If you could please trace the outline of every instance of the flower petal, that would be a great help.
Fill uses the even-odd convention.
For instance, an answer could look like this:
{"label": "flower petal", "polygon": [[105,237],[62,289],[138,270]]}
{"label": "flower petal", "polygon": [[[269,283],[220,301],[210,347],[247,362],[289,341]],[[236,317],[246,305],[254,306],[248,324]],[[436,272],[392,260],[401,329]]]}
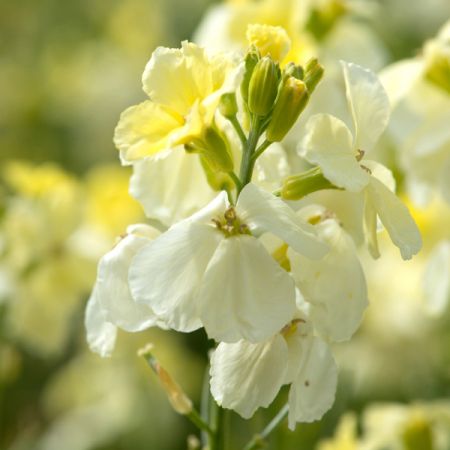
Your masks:
{"label": "flower petal", "polygon": [[142,79],[144,90],[152,101],[163,104],[178,112],[181,116],[185,116],[196,100],[206,97],[213,89],[213,81],[209,62],[203,49],[192,43],[184,41],[181,49],[158,47],[153,53],[144,71]]}
{"label": "flower petal", "polygon": [[390,106],[388,97],[381,83],[376,75],[371,71],[353,63],[348,63],[341,60],[346,88],[347,102],[353,118],[355,137],[354,148],[366,151],[370,151],[386,127],[389,120],[390,112]]}
{"label": "flower petal", "polygon": [[321,259],[328,250],[328,246],[319,240],[315,234],[314,227],[298,218],[293,210],[282,200],[250,183],[245,186],[240,195],[237,204],[236,209],[240,219],[248,225],[252,231],[259,228],[265,231],[270,232],[282,239],[290,246],[298,252],[312,259]]}
{"label": "flower petal", "polygon": [[199,160],[198,156],[187,154],[182,148],[169,152],[163,158],[146,158],[133,164],[133,174],[130,180],[130,194],[142,204],[146,217],[158,219],[166,225],[170,225],[189,216],[209,202],[214,194],[208,184]]}
{"label": "flower petal", "polygon": [[320,166],[325,177],[338,187],[343,188],[349,191],[358,192],[362,190],[367,184],[369,180],[368,175],[359,165],[356,159],[356,153],[352,143],[352,135],[346,125],[340,120],[328,114],[318,114],[310,118],[306,125],[306,135],[302,145],[305,149],[304,154],[305,158],[310,162]]}
{"label": "flower petal", "polygon": [[337,382],[337,368],[329,346],[319,338],[315,337],[304,337],[297,335],[295,339],[301,339],[301,354],[297,355],[298,361],[298,371],[296,379],[292,383],[289,394],[289,428],[293,430],[297,422],[312,422],[320,419],[331,407],[334,401]]}
{"label": "flower petal", "polygon": [[252,342],[259,342],[268,338],[280,330],[285,324],[291,320],[295,311],[295,290],[293,280],[267,252],[263,246],[256,238],[246,235],[222,239],[208,266],[197,297],[199,303],[201,319],[209,337],[225,342],[236,342],[242,338]]}
{"label": "flower petal", "polygon": [[366,283],[363,270],[359,261],[353,241],[334,219],[328,219],[316,225],[319,235],[330,245],[330,251],[322,260],[312,261],[290,250],[288,256],[291,263],[291,271],[298,286],[306,301],[311,304],[310,315],[316,329],[324,339],[335,341],[349,340],[360,324],[364,311],[368,304]]}
{"label": "flower petal", "polygon": [[114,133],[114,142],[116,146],[120,151],[122,162],[127,165],[132,162],[143,158],[147,156],[151,156],[167,148],[169,135],[183,125],[182,119],[165,107],[150,101],[146,101],[137,105],[128,108],[121,114],[119,122]]}
{"label": "flower petal", "polygon": [[211,226],[186,221],[174,226],[155,240],[143,247],[132,260],[129,275],[130,288],[134,299],[139,302],[147,305],[172,328],[178,331],[189,332],[201,327],[201,322],[199,317],[197,291],[209,262],[223,236]]}
{"label": "flower petal", "polygon": [[277,335],[265,342],[254,344],[242,340],[233,344],[220,343],[211,358],[211,393],[218,404],[227,409],[232,409],[248,420],[253,415],[257,408],[269,406],[277,394],[283,383],[287,366],[288,352],[286,343],[280,335]]}
{"label": "flower petal", "polygon": [[117,327],[111,323],[108,319],[106,311],[102,307],[96,293],[95,287],[88,301],[85,314],[85,326],[87,333],[87,341],[91,350],[103,357],[110,356],[114,348],[117,334]]}
{"label": "flower petal", "polygon": [[371,202],[376,210],[381,221],[387,230],[392,241],[400,250],[403,259],[409,259],[420,250],[422,243],[421,236],[417,226],[407,208],[386,186],[375,177],[371,177],[367,190]]}
{"label": "flower petal", "polygon": [[[141,233],[146,231],[141,224],[140,235],[134,234],[129,234],[120,241],[112,250],[102,257],[99,263],[96,285],[96,296],[102,307],[106,311],[110,321],[124,330],[133,332],[142,330],[160,324],[160,321],[149,306],[137,303],[133,300],[128,283],[128,272],[130,265],[132,259],[139,249],[152,241],[146,236]],[[152,228],[145,227],[149,229],[149,233]]]}

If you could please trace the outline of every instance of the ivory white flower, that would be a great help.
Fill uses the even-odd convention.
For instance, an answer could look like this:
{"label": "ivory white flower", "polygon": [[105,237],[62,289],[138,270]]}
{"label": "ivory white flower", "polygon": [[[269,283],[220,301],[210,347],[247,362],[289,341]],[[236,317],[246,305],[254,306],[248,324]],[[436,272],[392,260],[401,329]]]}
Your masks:
{"label": "ivory white flower", "polygon": [[242,191],[235,207],[229,204],[225,192],[220,193],[210,204],[192,216],[173,226],[158,238],[144,246],[132,260],[129,275],[129,280],[133,298],[138,302],[147,305],[172,328],[179,331],[190,332],[203,326],[210,337],[219,341],[234,342],[243,339],[253,342],[262,341],[277,332],[290,320],[295,309],[295,290],[293,280],[268,253],[257,238],[262,232],[270,232],[280,237],[295,250],[313,259],[322,257],[328,250],[327,245],[317,239],[311,225],[301,221],[285,202],[249,183]]}
{"label": "ivory white flower", "polygon": [[137,332],[155,325],[164,326],[162,322],[148,306],[136,303],[131,296],[128,284],[128,271],[131,260],[136,252],[159,234],[157,230],[146,225],[134,225],[127,228],[127,234],[117,244],[113,249],[101,258],[98,267],[97,279],[87,306],[85,320],[88,342],[92,350],[103,356],[107,356],[113,351],[118,327],[131,332]]}
{"label": "ivory white flower", "polygon": [[354,64],[342,62],[348,106],[351,113],[353,124],[353,134],[344,123],[335,117],[327,114],[319,114],[310,118],[307,124],[307,134],[300,150],[309,162],[320,165],[325,177],[338,187],[353,192],[359,192],[365,198],[364,222],[369,249],[373,257],[379,257],[377,238],[377,216],[387,230],[393,243],[399,248],[404,259],[409,259],[418,252],[421,246],[421,237],[416,225],[405,205],[391,191],[394,187],[394,180],[389,170],[375,161],[361,160],[366,152],[370,151],[387,125],[390,111],[388,98],[376,76],[372,72]]}
{"label": "ivory white flower", "polygon": [[297,285],[305,299],[310,305],[310,315],[320,336],[329,341],[343,341],[349,339],[359,326],[364,312],[368,304],[367,291],[365,276],[352,239],[334,218],[329,216],[324,207],[312,205],[300,210],[298,214],[306,221],[316,223],[315,227],[319,237],[329,244],[330,250],[324,258],[314,261],[289,249],[287,255],[289,259],[291,271]]}
{"label": "ivory white flower", "polygon": [[337,382],[337,369],[330,349],[324,341],[312,335],[312,327],[306,310],[297,313],[297,317],[279,333],[264,342],[252,343],[242,340],[235,343],[220,343],[211,358],[211,392],[218,404],[225,408],[232,409],[245,418],[250,418],[259,407],[267,407],[275,398],[282,385],[290,384],[289,399],[289,427],[294,430],[296,422],[310,422],[320,419],[333,403]]}
{"label": "ivory white flower", "polygon": [[115,131],[114,141],[119,150],[123,163],[130,163],[148,156],[153,156],[187,142],[192,138],[201,134],[203,127],[211,124],[221,95],[226,92],[234,92],[237,86],[239,73],[233,60],[225,55],[208,56],[203,49],[194,44],[184,41],[180,50],[160,47],[155,50],[145,69],[142,80],[144,90],[150,99],[129,108],[123,112]]}

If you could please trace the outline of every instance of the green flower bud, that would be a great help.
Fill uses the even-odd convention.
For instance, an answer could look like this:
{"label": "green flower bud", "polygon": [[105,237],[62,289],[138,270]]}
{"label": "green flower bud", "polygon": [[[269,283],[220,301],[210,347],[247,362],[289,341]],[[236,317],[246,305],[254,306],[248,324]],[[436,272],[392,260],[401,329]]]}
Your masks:
{"label": "green flower bud", "polygon": [[226,93],[221,96],[221,97],[219,105],[219,110],[222,115],[226,118],[232,118],[237,114],[238,110],[238,108],[236,100],[236,95],[233,93]]}
{"label": "green flower bud", "polygon": [[286,66],[283,72],[283,77],[288,76],[292,76],[300,80],[303,80],[304,76],[304,72],[303,67],[292,62],[291,62],[286,65]]}
{"label": "green flower bud", "polygon": [[195,139],[184,145],[185,151],[193,153],[199,153],[208,163],[209,168],[214,172],[229,172],[233,170],[234,166],[228,141],[225,135],[214,124],[205,128],[201,137]]}
{"label": "green flower bud", "polygon": [[324,177],[320,167],[316,167],[304,172],[290,176],[284,179],[281,191],[281,198],[288,200],[298,200],[311,193],[325,189],[337,189],[337,187]]}
{"label": "green flower bud", "polygon": [[250,112],[262,117],[266,116],[271,110],[277,95],[278,87],[280,79],[280,70],[277,64],[270,57],[266,56],[259,61],[255,67],[250,81],[249,90],[248,105]]}
{"label": "green flower bud", "polygon": [[317,58],[313,58],[306,64],[305,71],[304,81],[310,94],[312,93],[322,78],[324,73],[324,69],[322,65],[318,62]]}
{"label": "green flower bud", "polygon": [[223,190],[228,191],[232,191],[234,187],[234,183],[228,174],[223,172],[219,172],[211,168],[210,161],[205,156],[200,155],[200,161],[206,177],[208,183],[213,190],[217,191],[221,191]]}
{"label": "green flower bud", "polygon": [[267,139],[271,142],[280,142],[292,127],[307,104],[309,99],[309,95],[306,86],[304,82],[293,77],[289,76],[284,82],[281,88],[273,110],[271,120],[267,129],[266,134]]}
{"label": "green flower bud", "polygon": [[253,71],[260,58],[258,50],[256,48],[252,48],[247,54],[245,58],[245,69],[243,79],[241,83],[241,94],[243,99],[247,104],[248,98],[249,86]]}

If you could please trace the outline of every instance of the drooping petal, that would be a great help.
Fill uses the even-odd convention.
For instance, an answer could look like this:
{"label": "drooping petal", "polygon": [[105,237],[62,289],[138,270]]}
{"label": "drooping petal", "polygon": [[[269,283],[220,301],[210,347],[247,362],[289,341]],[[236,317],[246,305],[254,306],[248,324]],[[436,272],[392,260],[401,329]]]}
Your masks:
{"label": "drooping petal", "polygon": [[297,335],[295,339],[301,339],[301,353],[297,356],[298,372],[296,377],[291,386],[289,394],[289,428],[293,430],[297,422],[312,422],[320,419],[331,407],[334,401],[337,382],[337,368],[329,346],[319,338],[315,337],[304,337]]}
{"label": "drooping petal", "polygon": [[276,335],[268,341],[256,344],[249,343],[243,340],[233,344],[220,343],[211,358],[211,393],[218,404],[225,408],[234,410],[244,418],[249,419],[259,407],[265,407],[269,406],[277,394],[283,383],[287,366],[288,352],[286,343],[280,335]]}
{"label": "drooping petal", "polygon": [[110,322],[127,331],[136,332],[160,324],[160,320],[147,305],[136,303],[132,298],[128,282],[128,272],[132,259],[139,249],[151,242],[151,238],[155,238],[158,233],[150,227],[141,224],[140,229],[135,228],[136,234],[132,233],[125,236],[112,250],[102,257],[99,263],[96,285],[96,297],[107,314]]}
{"label": "drooping petal", "polygon": [[211,226],[188,221],[184,221],[174,226],[155,240],[149,243],[137,252],[131,263],[129,274],[129,282],[133,298],[138,302],[147,305],[172,328],[178,331],[189,332],[201,327],[201,322],[199,317],[197,291],[202,281],[207,265],[223,237],[216,229]]}
{"label": "drooping petal", "polygon": [[145,157],[154,155],[162,151],[167,148],[169,135],[182,126],[184,122],[182,118],[172,111],[165,107],[150,101],[146,101],[126,109],[121,115],[119,122],[114,133],[114,142],[116,146],[120,151],[122,162],[127,164]]}
{"label": "drooping petal", "polygon": [[114,348],[117,334],[117,327],[110,322],[105,311],[102,307],[96,294],[95,287],[87,303],[85,315],[85,326],[87,333],[87,341],[91,350],[103,357],[110,356]]}
{"label": "drooping petal", "polygon": [[295,290],[293,280],[267,252],[263,246],[255,237],[244,235],[222,239],[206,270],[197,297],[200,309],[200,317],[209,337],[224,342],[236,342],[243,339],[253,342],[260,342],[280,331],[283,326],[292,319],[295,309]]}
{"label": "drooping petal", "polygon": [[346,125],[340,120],[328,114],[318,114],[309,119],[306,126],[306,135],[303,144],[305,158],[310,162],[320,166],[325,177],[338,187],[344,188],[349,191],[358,192],[362,190],[367,184],[369,180],[368,175],[359,165],[356,159],[356,149],[352,143],[352,135]]}
{"label": "drooping petal", "polygon": [[354,142],[354,148],[366,151],[370,151],[386,127],[389,120],[390,112],[390,106],[388,97],[381,83],[376,75],[371,71],[353,63],[348,63],[341,60],[346,88],[346,93],[348,105],[352,115],[353,120],[355,137]]}
{"label": "drooping petal", "polygon": [[371,202],[388,233],[392,241],[399,249],[403,259],[409,259],[420,250],[422,243],[421,236],[418,228],[407,208],[384,184],[375,177],[371,177],[370,183],[367,187],[367,192]]}
{"label": "drooping petal", "polygon": [[249,226],[251,230],[263,230],[272,233],[280,238],[298,252],[312,259],[321,259],[328,250],[328,246],[322,242],[316,237],[314,229],[310,224],[304,222],[298,218],[293,210],[282,200],[250,183],[245,186],[239,197],[236,208],[238,214],[241,220]]}
{"label": "drooping petal", "polygon": [[364,204],[363,217],[363,222],[364,232],[368,247],[369,252],[373,259],[377,259],[380,257],[380,253],[378,243],[377,232],[378,234],[378,227],[377,212],[372,202],[371,197],[367,191],[364,194],[365,200]]}
{"label": "drooping petal", "polygon": [[146,217],[158,219],[166,225],[170,225],[189,216],[212,200],[214,193],[208,184],[199,160],[198,156],[193,154],[187,154],[182,148],[169,152],[163,158],[147,158],[133,164],[133,174],[130,180],[130,194],[142,204]]}
{"label": "drooping petal", "polygon": [[340,341],[349,340],[361,322],[363,313],[368,304],[366,283],[363,271],[353,242],[349,235],[341,228],[337,221],[330,218],[316,225],[319,234],[329,245],[330,251],[322,260],[312,261],[289,249],[288,255],[291,265],[291,272],[306,301],[311,304],[310,315],[316,329],[323,338],[333,341]]}

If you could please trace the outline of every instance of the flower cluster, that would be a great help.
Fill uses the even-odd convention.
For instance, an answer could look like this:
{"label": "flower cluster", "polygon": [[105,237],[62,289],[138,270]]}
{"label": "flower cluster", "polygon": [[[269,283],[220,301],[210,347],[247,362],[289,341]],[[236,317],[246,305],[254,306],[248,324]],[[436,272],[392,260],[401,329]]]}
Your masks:
{"label": "flower cluster", "polygon": [[285,61],[291,46],[287,33],[280,27],[254,25],[247,28],[248,52],[212,55],[194,44],[184,42],[181,49],[158,48],[153,54],[143,74],[144,90],[150,99],[123,112],[114,137],[123,163],[134,167],[129,191],[142,205],[152,225],[135,224],[100,261],[94,290],[87,306],[86,323],[90,347],[102,355],[112,353],[118,328],[134,332],[153,326],[187,332],[201,328],[218,343],[210,359],[210,391],[218,404],[248,418],[260,407],[269,406],[283,385],[289,385],[289,425],[317,420],[333,405],[338,371],[329,344],[350,339],[360,324],[368,299],[365,277],[352,236],[332,209],[320,204],[297,202],[320,190],[351,193],[347,200],[359,213],[355,220],[363,223],[368,247],[374,259],[380,256],[376,234],[384,226],[405,260],[410,258],[421,249],[421,236],[405,205],[394,195],[395,185],[391,172],[380,163],[362,158],[372,149],[388,122],[390,106],[383,88],[373,72],[351,63],[341,63],[352,130],[337,117],[325,114],[311,116],[298,147],[298,157],[309,163],[311,169],[295,174],[281,143],[310,102],[325,70],[315,57],[302,65]]}

